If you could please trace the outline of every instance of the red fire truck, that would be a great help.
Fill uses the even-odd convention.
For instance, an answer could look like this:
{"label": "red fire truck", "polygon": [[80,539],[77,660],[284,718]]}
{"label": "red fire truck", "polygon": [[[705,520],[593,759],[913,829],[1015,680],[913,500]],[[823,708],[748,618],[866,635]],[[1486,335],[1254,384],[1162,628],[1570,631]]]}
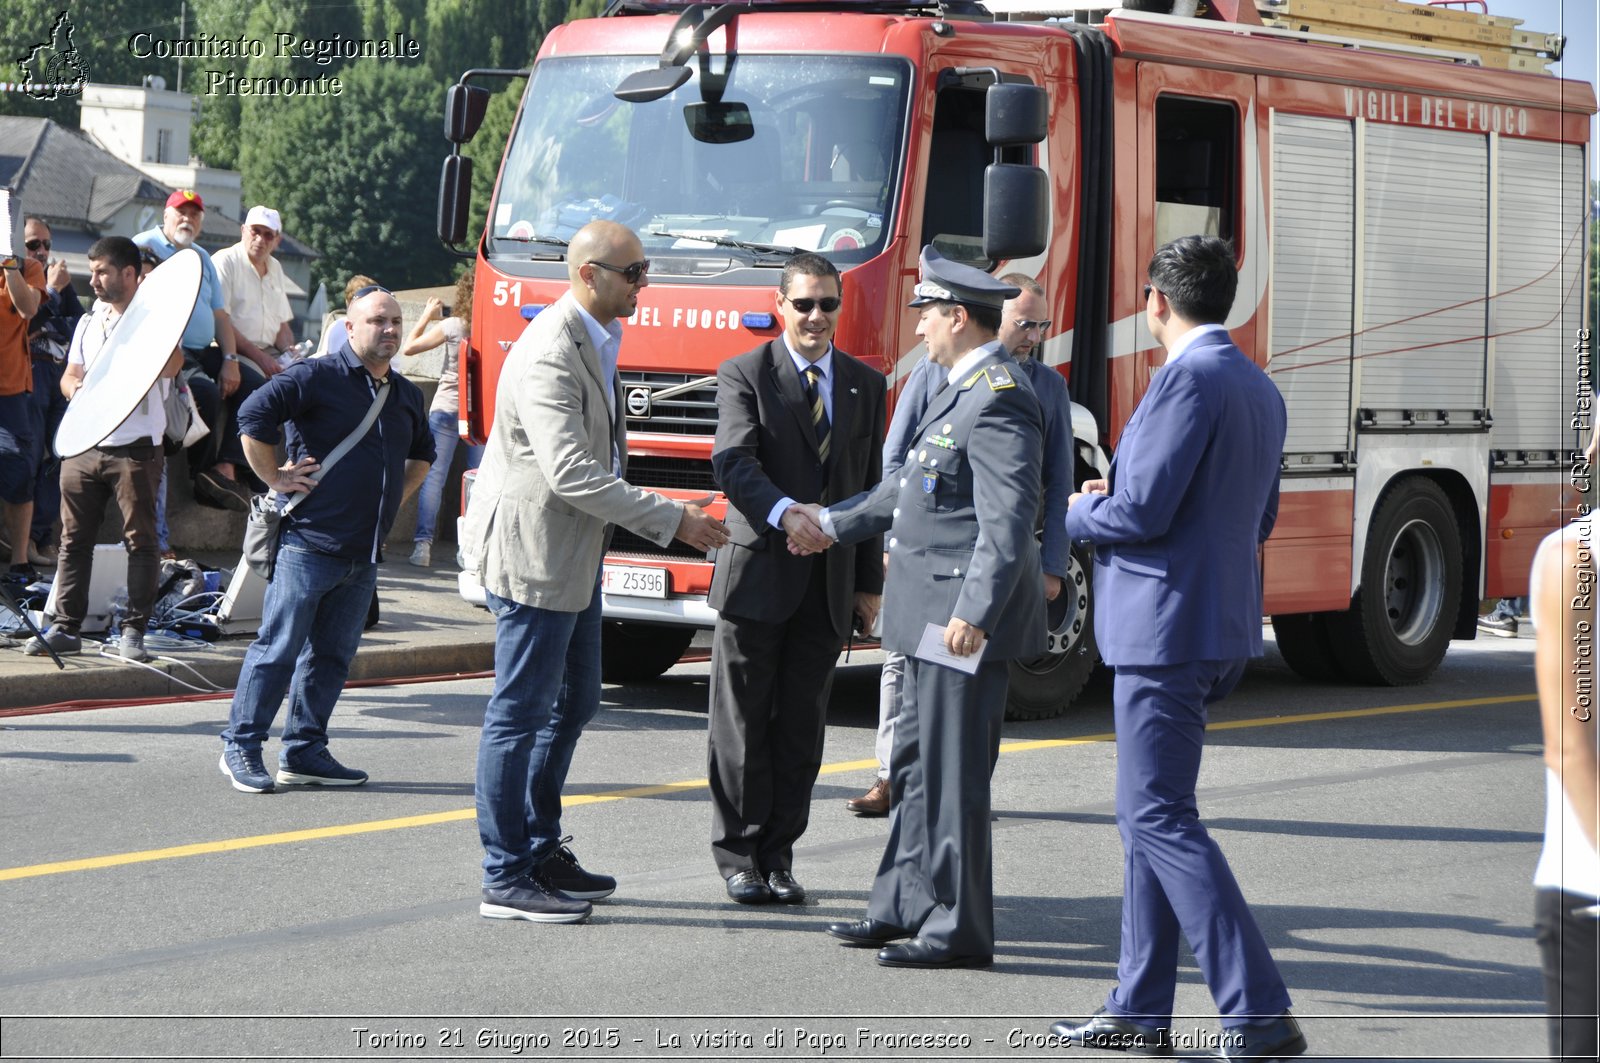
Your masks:
{"label": "red fire truck", "polygon": [[[469,71],[448,95],[439,233],[451,246],[465,245],[470,162],[459,150],[482,120],[486,78],[519,73],[529,80],[481,235],[472,334],[462,353],[463,435],[487,437],[500,362],[528,319],[565,290],[564,241],[591,218],[613,218],[639,233],[653,268],[621,350],[633,482],[684,498],[710,493],[717,364],[778,334],[772,295],[783,260],[796,249],[821,251],[844,272],[838,347],[886,373],[894,392],[923,353],[908,304],[923,244],[981,268],[1035,275],[1047,290],[1056,327],[1041,355],[1070,381],[1080,478],[1102,468],[1163,355],[1143,324],[1142,269],[1156,246],[1179,234],[1211,232],[1233,240],[1241,279],[1231,333],[1282,389],[1290,414],[1277,527],[1264,552],[1266,604],[1283,657],[1305,676],[1403,684],[1430,675],[1453,638],[1472,638],[1480,598],[1525,594],[1533,546],[1560,521],[1573,453],[1587,441],[1576,413],[1583,362],[1591,86],[1538,74],[1492,70],[1407,45],[1266,28],[1240,0],[1214,0],[1201,18],[1114,9],[1094,25],[1057,19],[1047,0],[993,0],[994,11],[966,0],[777,0],[716,5],[664,0],[615,0],[606,15],[553,29],[530,71]],[[613,679],[652,676],[669,667],[714,615],[705,602],[712,566],[685,548],[662,549],[619,529],[605,564],[606,670]],[[1075,555],[1070,586],[1051,615],[1050,653],[1013,669],[1012,714],[1053,715],[1071,702],[1095,664],[1088,557]]]}

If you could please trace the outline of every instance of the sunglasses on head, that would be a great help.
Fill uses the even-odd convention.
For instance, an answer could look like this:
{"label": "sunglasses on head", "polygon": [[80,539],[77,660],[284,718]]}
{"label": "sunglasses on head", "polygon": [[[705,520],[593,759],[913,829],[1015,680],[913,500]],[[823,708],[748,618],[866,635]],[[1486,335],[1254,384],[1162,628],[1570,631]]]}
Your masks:
{"label": "sunglasses on head", "polygon": [[631,264],[625,267],[620,267],[596,260],[589,264],[620,275],[630,284],[637,284],[650,268],[650,261],[646,259]]}
{"label": "sunglasses on head", "polygon": [[36,238],[25,242],[26,249],[31,252],[40,250],[41,248],[46,251],[52,250],[52,244],[50,240]]}
{"label": "sunglasses on head", "polygon": [[362,298],[375,292],[386,294],[392,294],[388,289],[380,285],[375,284],[362,287],[355,292],[352,297],[352,301]]}
{"label": "sunglasses on head", "polygon": [[791,298],[785,295],[784,298],[795,310],[803,315],[811,313],[813,309],[819,307],[825,313],[832,313],[838,310],[841,304],[841,298],[833,296],[818,298]]}

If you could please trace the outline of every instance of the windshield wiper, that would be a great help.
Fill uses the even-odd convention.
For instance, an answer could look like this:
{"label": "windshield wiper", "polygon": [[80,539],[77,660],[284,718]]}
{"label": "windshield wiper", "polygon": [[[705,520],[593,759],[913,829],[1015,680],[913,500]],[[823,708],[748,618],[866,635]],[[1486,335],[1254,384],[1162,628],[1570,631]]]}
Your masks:
{"label": "windshield wiper", "polygon": [[[546,244],[564,249],[568,247],[568,241],[553,237],[536,235],[527,237],[517,236],[503,236],[494,239],[511,243],[535,243]],[[530,260],[559,260],[565,257],[564,250],[560,253],[529,253]]]}
{"label": "windshield wiper", "polygon": [[802,253],[804,249],[792,246],[771,244],[739,240],[716,235],[680,233],[660,230],[649,230],[646,235],[660,236],[712,244],[716,246],[733,248],[748,251],[758,255],[789,257]]}

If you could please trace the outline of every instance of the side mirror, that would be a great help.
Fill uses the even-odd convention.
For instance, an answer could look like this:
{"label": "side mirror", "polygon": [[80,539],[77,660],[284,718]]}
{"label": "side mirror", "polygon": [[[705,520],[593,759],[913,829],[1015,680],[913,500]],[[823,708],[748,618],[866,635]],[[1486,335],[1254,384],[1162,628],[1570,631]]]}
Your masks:
{"label": "side mirror", "polygon": [[1042,87],[1029,84],[1009,83],[996,83],[989,86],[985,95],[986,114],[985,123],[985,136],[988,143],[996,148],[1041,143],[1046,136],[1048,116],[1048,95]]}
{"label": "side mirror", "polygon": [[1049,218],[1048,179],[1043,169],[1025,165],[996,163],[986,166],[984,180],[984,212],[983,249],[985,257],[994,262],[1029,258],[1044,252]]}
{"label": "side mirror", "polygon": [[455,144],[468,143],[475,135],[482,123],[490,97],[488,90],[480,87],[458,83],[447,88],[444,124],[444,135],[446,140]]}
{"label": "side mirror", "polygon": [[465,156],[453,154],[445,159],[441,174],[438,203],[437,229],[440,239],[447,245],[456,246],[464,242],[467,230],[472,178],[472,160]]}
{"label": "side mirror", "polygon": [[739,102],[724,103],[720,102],[713,103],[701,102],[687,105],[684,110],[684,117],[691,136],[698,142],[713,144],[735,143],[751,139],[755,133],[752,115],[747,105]]}

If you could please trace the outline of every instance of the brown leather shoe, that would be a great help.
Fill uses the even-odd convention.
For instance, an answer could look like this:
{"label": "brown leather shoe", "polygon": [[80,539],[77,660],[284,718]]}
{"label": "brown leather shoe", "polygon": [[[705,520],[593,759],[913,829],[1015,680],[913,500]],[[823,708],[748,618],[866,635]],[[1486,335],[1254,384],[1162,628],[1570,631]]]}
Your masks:
{"label": "brown leather shoe", "polygon": [[878,779],[867,793],[860,797],[847,801],[846,809],[862,817],[881,817],[887,815],[890,809],[891,799],[889,782],[884,779]]}

